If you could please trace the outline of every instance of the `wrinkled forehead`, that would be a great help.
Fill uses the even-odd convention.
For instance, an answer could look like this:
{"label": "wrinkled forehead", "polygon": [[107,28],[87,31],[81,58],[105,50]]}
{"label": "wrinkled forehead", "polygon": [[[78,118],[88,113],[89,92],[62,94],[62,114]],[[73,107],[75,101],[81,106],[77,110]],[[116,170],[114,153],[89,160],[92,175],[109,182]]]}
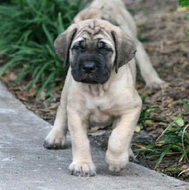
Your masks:
{"label": "wrinkled forehead", "polygon": [[79,41],[84,39],[88,40],[92,40],[96,41],[100,40],[105,42],[106,43],[110,44],[112,47],[114,43],[112,38],[111,34],[105,24],[101,23],[100,22],[96,20],[92,20],[92,21],[81,24],[81,26],[79,26],[77,33],[74,39],[74,42]]}

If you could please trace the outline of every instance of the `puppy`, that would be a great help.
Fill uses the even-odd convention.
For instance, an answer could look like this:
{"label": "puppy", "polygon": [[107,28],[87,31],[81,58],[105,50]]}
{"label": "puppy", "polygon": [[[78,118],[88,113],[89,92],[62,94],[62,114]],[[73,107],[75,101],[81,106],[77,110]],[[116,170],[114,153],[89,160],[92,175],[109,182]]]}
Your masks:
{"label": "puppy", "polygon": [[71,136],[72,144],[73,160],[69,168],[72,174],[78,176],[94,176],[96,173],[94,164],[92,160],[89,141],[87,135],[87,130],[90,125],[95,126],[108,126],[113,124],[114,128],[108,142],[108,148],[106,154],[106,161],[111,171],[118,172],[125,168],[129,160],[129,155],[133,154],[130,148],[130,144],[140,113],[142,105],[141,99],[135,88],[135,84],[136,72],[134,55],[135,55],[143,76],[148,86],[153,86],[157,87],[163,83],[154,69],[142,45],[136,38],[136,26],[129,12],[124,7],[122,0],[107,0],[95,0],[75,17],[74,22],[67,30],[59,35],[55,41],[54,45],[57,56],[64,61],[65,67],[70,65],[61,97],[61,101],[57,113],[53,129],[51,131],[45,139],[44,146],[49,149],[58,148],[63,148],[66,143],[66,134],[68,126]]}

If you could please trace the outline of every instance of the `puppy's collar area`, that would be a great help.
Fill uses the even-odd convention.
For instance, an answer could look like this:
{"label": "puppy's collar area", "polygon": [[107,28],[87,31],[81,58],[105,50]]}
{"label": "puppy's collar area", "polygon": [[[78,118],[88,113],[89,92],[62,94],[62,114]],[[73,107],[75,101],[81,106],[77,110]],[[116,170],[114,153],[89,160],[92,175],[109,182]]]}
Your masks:
{"label": "puppy's collar area", "polygon": [[104,84],[88,84],[80,83],[80,84],[85,92],[89,93],[90,94],[95,97],[100,97],[105,96],[108,91],[109,87],[110,87],[110,83],[108,81]]}

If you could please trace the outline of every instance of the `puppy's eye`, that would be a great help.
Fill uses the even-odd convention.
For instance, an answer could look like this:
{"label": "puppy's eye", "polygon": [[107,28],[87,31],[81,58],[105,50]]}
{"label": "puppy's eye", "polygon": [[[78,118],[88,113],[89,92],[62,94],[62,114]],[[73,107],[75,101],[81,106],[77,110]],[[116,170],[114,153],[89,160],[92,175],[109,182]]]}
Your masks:
{"label": "puppy's eye", "polygon": [[99,41],[98,44],[98,48],[101,49],[108,47],[107,46],[105,42],[101,41]]}
{"label": "puppy's eye", "polygon": [[80,41],[79,41],[74,45],[72,49],[79,50],[84,50],[85,48],[85,42],[86,41],[82,40]]}
{"label": "puppy's eye", "polygon": [[85,48],[85,43],[83,39],[81,42],[80,40],[78,45],[80,46],[78,47]]}
{"label": "puppy's eye", "polygon": [[106,52],[111,52],[112,51],[111,47],[108,46],[105,42],[101,41],[99,41],[98,44],[98,49],[102,51],[108,53]]}

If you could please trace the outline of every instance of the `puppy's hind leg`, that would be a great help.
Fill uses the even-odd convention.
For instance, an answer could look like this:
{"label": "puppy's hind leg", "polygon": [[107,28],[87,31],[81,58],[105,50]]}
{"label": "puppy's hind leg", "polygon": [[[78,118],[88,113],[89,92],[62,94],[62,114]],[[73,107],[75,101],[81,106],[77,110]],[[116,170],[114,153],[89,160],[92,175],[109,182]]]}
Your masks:
{"label": "puppy's hind leg", "polygon": [[153,67],[151,62],[142,44],[142,43],[137,40],[137,48],[136,57],[137,63],[139,66],[141,73],[141,74],[145,81],[148,86],[154,88],[159,88],[161,85],[165,83],[165,81],[164,81],[159,77],[157,73]]}
{"label": "puppy's hind leg", "polygon": [[[137,38],[137,28],[134,20],[130,13],[125,9],[123,8],[121,8],[122,17],[119,18],[119,22],[118,22],[123,31],[125,31],[131,38],[131,39],[135,41],[137,47],[136,58],[137,63],[139,66],[141,73],[141,74],[145,81],[148,86],[154,88],[158,88],[163,84],[165,83],[158,75],[153,66],[142,44]],[[123,5],[122,7],[124,7]]]}
{"label": "puppy's hind leg", "polygon": [[50,132],[45,139],[44,143],[44,147],[48,149],[58,149],[65,148],[66,142],[67,124],[67,119],[66,104],[63,102],[59,107],[57,113],[55,121],[53,128]]}
{"label": "puppy's hind leg", "polygon": [[121,25],[121,27],[131,38],[132,39],[135,41],[137,47],[137,51],[135,55],[136,59],[136,61],[140,69],[142,77],[143,77],[147,85],[148,86],[154,88],[158,88],[163,84],[165,83],[158,75],[153,66],[142,44],[134,35],[135,31],[134,32],[125,24],[126,25]]}

